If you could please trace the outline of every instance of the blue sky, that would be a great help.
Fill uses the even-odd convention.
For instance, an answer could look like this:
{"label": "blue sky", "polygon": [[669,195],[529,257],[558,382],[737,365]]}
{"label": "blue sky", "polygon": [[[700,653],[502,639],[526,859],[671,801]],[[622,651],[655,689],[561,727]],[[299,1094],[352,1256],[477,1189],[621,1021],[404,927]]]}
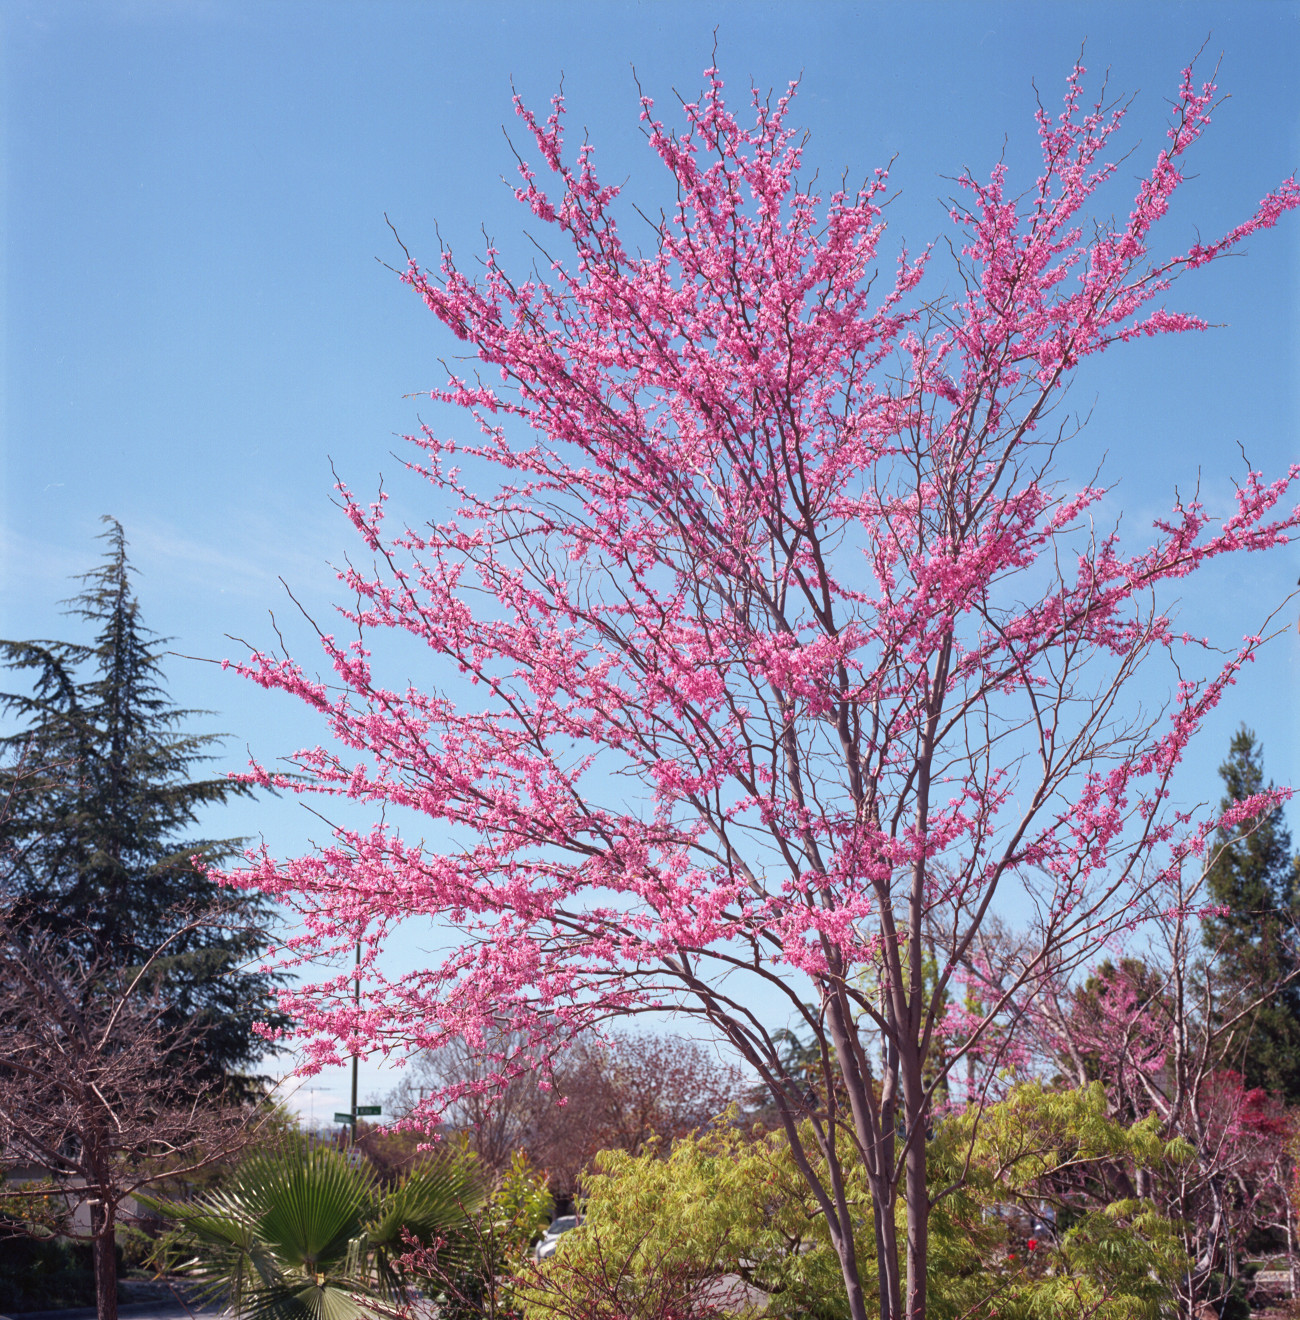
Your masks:
{"label": "blue sky", "polygon": [[[4,50],[3,503],[0,636],[65,636],[57,603],[98,555],[99,515],[119,517],[130,540],[146,620],[185,655],[216,660],[272,638],[268,610],[292,630],[282,578],[315,617],[325,618],[351,531],[331,503],[331,461],[359,492],[373,490],[382,471],[400,509],[427,516],[394,455],[417,422],[414,395],[441,382],[436,359],[448,346],[433,318],[381,263],[402,264],[385,213],[418,260],[436,261],[435,223],[467,261],[489,232],[506,252],[524,254],[523,218],[500,179],[511,172],[511,84],[541,108],[564,77],[571,130],[588,129],[603,174],[658,205],[662,177],[639,133],[636,76],[670,119],[675,88],[690,100],[716,39],[720,68],[734,90],[803,78],[794,118],[812,133],[807,159],[828,179],[862,176],[897,155],[891,225],[914,249],[943,230],[947,180],[966,165],[985,173],[1000,152],[1032,178],[1034,83],[1050,108],[1084,40],[1092,82],[1109,66],[1112,89],[1136,95],[1126,141],[1142,141],[1131,174],[1154,153],[1180,70],[1203,44],[1206,73],[1222,52],[1219,85],[1230,94],[1197,158],[1200,173],[1169,223],[1174,238],[1229,228],[1300,161],[1300,6],[1294,3],[1074,4],[345,3],[199,0],[8,0],[0,9]],[[1126,517],[1141,525],[1198,478],[1213,497],[1240,466],[1238,443],[1267,474],[1300,457],[1300,224],[1294,216],[1239,257],[1180,285],[1175,302],[1225,325],[1203,336],[1140,345],[1080,378],[1071,405],[1092,415],[1080,445],[1081,469],[1106,450]],[[1182,787],[1189,798],[1217,798],[1216,768],[1233,727],[1245,720],[1264,736],[1268,771],[1281,782],[1300,782],[1299,643],[1294,625],[1215,715]],[[168,671],[177,701],[218,712],[201,727],[230,732],[229,763],[286,754],[319,734],[304,713],[200,661],[174,659]],[[1300,556],[1289,553],[1212,575],[1184,598],[1187,626],[1235,642],[1295,584]],[[227,811],[212,831],[264,836],[280,852],[300,851],[320,830],[294,803],[266,802]],[[328,1075],[309,1101],[318,1119],[343,1101],[344,1077]],[[394,950],[394,964],[419,960],[416,943]],[[362,1092],[390,1084],[368,1068]]]}

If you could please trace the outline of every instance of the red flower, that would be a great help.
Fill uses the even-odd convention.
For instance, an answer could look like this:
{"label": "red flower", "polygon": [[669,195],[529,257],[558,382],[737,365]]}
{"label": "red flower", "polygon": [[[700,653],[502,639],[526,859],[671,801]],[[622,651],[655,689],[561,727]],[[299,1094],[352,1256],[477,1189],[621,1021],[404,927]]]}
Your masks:
{"label": "red flower", "polygon": [[1038,1243],[1037,1239],[1032,1237],[1028,1239],[1026,1244],[1027,1250],[1032,1251],[1036,1250]]}

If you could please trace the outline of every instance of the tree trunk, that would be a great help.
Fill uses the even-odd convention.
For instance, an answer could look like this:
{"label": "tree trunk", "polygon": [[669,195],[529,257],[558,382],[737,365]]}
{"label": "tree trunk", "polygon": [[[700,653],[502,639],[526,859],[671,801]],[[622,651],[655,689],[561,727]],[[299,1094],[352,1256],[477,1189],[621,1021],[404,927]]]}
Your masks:
{"label": "tree trunk", "polygon": [[876,1245],[880,1320],[902,1320],[902,1291],[898,1268],[897,1234],[896,1223],[889,1199],[877,1196],[873,1188],[873,1215]]}
{"label": "tree trunk", "polygon": [[99,1320],[118,1320],[115,1224],[108,1210],[101,1204],[91,1206],[93,1236],[92,1245],[97,1313]]}
{"label": "tree trunk", "polygon": [[[851,1238],[845,1251],[844,1243],[837,1243],[838,1253],[842,1276],[845,1283],[849,1310],[850,1320],[870,1320],[869,1314],[856,1262],[852,1256],[853,1246]],[[885,1310],[882,1296],[882,1304],[880,1308],[881,1318],[885,1320]]]}
{"label": "tree trunk", "polygon": [[928,1109],[920,1049],[907,1050],[899,1063],[905,1120],[904,1193],[906,1228],[906,1306],[902,1313],[909,1320],[925,1320],[927,1299],[928,1223],[930,1205],[927,1172],[928,1154],[926,1140]]}
{"label": "tree trunk", "polygon": [[927,1155],[923,1133],[909,1144],[905,1160],[907,1242],[907,1302],[906,1315],[909,1320],[925,1320],[927,1300],[928,1226],[929,1201],[926,1171]]}
{"label": "tree trunk", "polygon": [[1289,1284],[1289,1290],[1294,1302],[1300,1292],[1300,1262],[1297,1258],[1294,1208],[1290,1195],[1284,1197],[1286,1235]]}
{"label": "tree trunk", "polygon": [[[828,996],[831,1007],[827,1017],[839,1073],[848,1096],[858,1148],[864,1157],[866,1178],[870,1192],[877,1257],[877,1305],[879,1320],[902,1320],[902,1292],[898,1266],[897,1229],[893,1211],[892,1172],[894,1157],[894,1122],[889,1081],[884,1082],[878,1102],[873,1096],[870,1070],[841,996],[833,993]],[[851,1263],[840,1250],[841,1267],[854,1320],[858,1314],[855,1306],[865,1310],[855,1252]],[[850,1252],[854,1246],[852,1217],[840,1196]],[[843,1181],[835,1172],[835,1160],[830,1161],[837,1193],[842,1193]],[[878,1105],[874,1121],[871,1112],[873,1104]],[[835,1084],[828,1077],[827,1086]]]}

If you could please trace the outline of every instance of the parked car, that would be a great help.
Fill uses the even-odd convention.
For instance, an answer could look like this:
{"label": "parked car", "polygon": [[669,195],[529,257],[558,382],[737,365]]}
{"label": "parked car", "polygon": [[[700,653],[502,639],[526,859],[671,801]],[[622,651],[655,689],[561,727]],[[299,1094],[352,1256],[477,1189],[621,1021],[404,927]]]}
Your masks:
{"label": "parked car", "polygon": [[533,1254],[535,1260],[542,1261],[554,1254],[561,1236],[578,1226],[580,1221],[578,1216],[570,1215],[560,1217],[553,1221],[534,1248]]}

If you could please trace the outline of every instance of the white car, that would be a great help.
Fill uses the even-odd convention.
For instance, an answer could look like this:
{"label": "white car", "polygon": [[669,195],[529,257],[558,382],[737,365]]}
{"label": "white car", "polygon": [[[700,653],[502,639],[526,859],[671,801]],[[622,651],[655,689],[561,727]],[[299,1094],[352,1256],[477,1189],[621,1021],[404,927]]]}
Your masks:
{"label": "white car", "polygon": [[547,1259],[556,1251],[560,1237],[579,1225],[579,1217],[572,1215],[560,1217],[553,1221],[533,1250],[534,1260],[541,1261]]}

